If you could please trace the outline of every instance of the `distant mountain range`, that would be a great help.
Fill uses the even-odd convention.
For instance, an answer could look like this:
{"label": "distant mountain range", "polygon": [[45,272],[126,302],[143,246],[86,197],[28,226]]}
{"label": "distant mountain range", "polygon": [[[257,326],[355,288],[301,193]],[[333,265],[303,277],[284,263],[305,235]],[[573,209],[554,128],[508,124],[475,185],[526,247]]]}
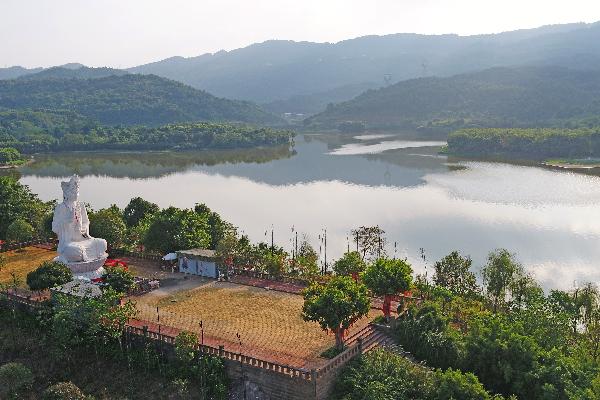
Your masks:
{"label": "distant mountain range", "polygon": [[363,121],[368,128],[380,129],[413,128],[447,131],[468,126],[503,127],[552,126],[584,123],[586,119],[597,119],[600,114],[600,71],[585,71],[556,67],[526,67],[512,68],[498,67],[478,72],[441,78],[431,77],[408,80],[377,90],[370,90],[349,101],[330,106],[323,112],[305,120],[305,124],[314,128],[334,128],[344,121]]}
{"label": "distant mountain range", "polygon": [[156,125],[177,122],[200,121],[223,121],[265,124],[275,124],[283,121],[280,118],[263,110],[258,106],[249,102],[218,98],[208,93],[171,80],[152,75],[141,75],[105,68],[80,68],[73,70],[66,68],[51,68],[35,74],[30,74],[17,79],[0,81],[0,109],[44,109],[73,111],[107,125],[131,125],[135,124]]}
{"label": "distant mountain range", "polygon": [[[431,76],[445,77],[499,67],[538,66],[558,66],[576,69],[600,69],[600,23],[588,24],[579,23],[552,26],[494,34],[473,36],[398,34],[382,36],[367,36],[334,43],[317,43],[274,40],[251,45],[244,48],[187,58],[175,57],[127,69],[129,73],[153,74],[184,83],[222,97],[252,101],[264,105],[270,110],[279,113],[313,114],[323,110],[328,103],[349,100],[363,89],[374,88],[405,80]],[[0,70],[0,80],[40,72],[41,71],[14,68]]]}

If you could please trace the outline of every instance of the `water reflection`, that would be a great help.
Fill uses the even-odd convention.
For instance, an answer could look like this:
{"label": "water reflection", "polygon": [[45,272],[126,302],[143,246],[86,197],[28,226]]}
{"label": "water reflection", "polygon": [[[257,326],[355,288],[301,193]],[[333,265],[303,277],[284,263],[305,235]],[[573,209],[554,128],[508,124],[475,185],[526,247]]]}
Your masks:
{"label": "water reflection", "polygon": [[[347,140],[326,141],[299,137],[297,141],[297,154],[263,163],[252,162],[205,164],[189,162],[157,175],[139,173],[126,163],[122,165],[110,159],[108,169],[100,163],[82,179],[82,198],[96,207],[105,207],[113,203],[123,206],[134,196],[141,196],[164,206],[190,207],[197,202],[204,202],[234,223],[254,240],[264,240],[265,232],[274,227],[276,242],[291,248],[292,226],[308,235],[319,250],[318,233],[327,227],[329,259],[337,257],[346,249],[348,230],[361,225],[380,225],[386,230],[389,241],[388,253],[394,256],[394,242],[398,243],[396,256],[409,258],[419,272],[455,248],[473,256],[475,265],[481,266],[489,250],[500,247],[516,252],[520,260],[548,287],[570,287],[574,281],[600,280],[600,269],[596,267],[600,256],[600,177],[552,171],[539,168],[486,162],[449,162],[433,148],[407,148],[366,155],[330,155],[331,148],[341,147]],[[47,161],[53,168],[32,165],[22,169],[22,181],[45,199],[59,198],[60,192],[59,177],[69,175],[75,168],[59,156]],[[96,165],[95,155],[80,159],[76,167],[84,171],[87,163]],[[152,172],[155,164],[150,159],[140,166]],[[421,247],[426,250],[427,262],[423,263],[418,255]]]}

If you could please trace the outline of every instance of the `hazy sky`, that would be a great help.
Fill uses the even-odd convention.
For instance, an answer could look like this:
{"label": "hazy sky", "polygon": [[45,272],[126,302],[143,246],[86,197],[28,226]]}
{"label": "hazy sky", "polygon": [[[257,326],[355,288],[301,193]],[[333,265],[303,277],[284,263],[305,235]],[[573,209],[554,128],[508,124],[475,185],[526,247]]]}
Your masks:
{"label": "hazy sky", "polygon": [[457,33],[462,35],[497,32],[567,22],[592,22],[600,20],[600,1],[595,0],[296,0],[35,0],[0,0],[0,66],[22,65],[27,67],[56,65],[77,61],[90,66],[128,67],[177,55],[193,56],[222,49],[230,50],[270,39],[283,39],[334,42],[363,35],[411,32],[432,34]]}

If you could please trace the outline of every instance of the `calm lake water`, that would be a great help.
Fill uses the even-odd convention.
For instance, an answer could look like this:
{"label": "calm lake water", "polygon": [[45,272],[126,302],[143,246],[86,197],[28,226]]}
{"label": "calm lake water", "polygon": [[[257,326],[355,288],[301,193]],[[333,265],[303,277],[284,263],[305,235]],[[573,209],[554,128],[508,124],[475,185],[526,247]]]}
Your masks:
{"label": "calm lake water", "polygon": [[[471,256],[479,269],[491,249],[503,247],[517,254],[520,261],[547,287],[571,288],[575,282],[600,281],[600,177],[531,167],[489,162],[452,161],[437,153],[442,142],[413,142],[387,135],[362,135],[355,138],[313,136],[297,137],[294,151],[278,149],[239,151],[172,153],[67,154],[38,157],[36,162],[20,169],[21,181],[46,200],[61,198],[60,180],[75,172],[82,176],[81,197],[96,209],[114,204],[124,207],[132,197],[139,196],[163,206],[191,207],[202,201],[229,220],[256,241],[269,239],[273,228],[276,243],[292,249],[293,228],[306,235],[318,250],[321,246],[320,235],[327,229],[327,253],[329,262],[347,250],[349,230],[362,225],[380,225],[386,232],[388,254],[409,258],[417,271],[423,271],[436,260],[455,249]],[[425,249],[425,263],[420,256],[420,248]]]}

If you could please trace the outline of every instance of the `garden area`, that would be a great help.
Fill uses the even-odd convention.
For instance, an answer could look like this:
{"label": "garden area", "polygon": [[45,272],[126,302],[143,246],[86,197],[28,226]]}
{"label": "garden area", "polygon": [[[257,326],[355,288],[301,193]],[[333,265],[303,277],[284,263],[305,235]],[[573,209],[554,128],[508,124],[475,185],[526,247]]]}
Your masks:
{"label": "garden area", "polygon": [[49,261],[56,257],[56,252],[34,246],[10,251],[4,253],[0,253],[0,284],[10,285],[11,286],[15,285],[20,288],[27,287],[26,282],[26,277],[28,273],[34,270],[45,261]]}
{"label": "garden area", "polygon": [[[136,298],[137,307],[140,311],[138,318],[158,323],[156,309],[158,305],[160,323],[184,330],[200,333],[200,320],[203,324],[205,343],[213,346],[224,345],[226,350],[234,352],[240,351],[239,343],[236,335],[240,333],[243,353],[258,358],[296,367],[315,368],[327,361],[320,354],[335,345],[335,338],[322,330],[318,324],[304,321],[301,315],[304,299],[299,295],[224,282],[205,281],[202,283],[198,280],[199,287],[175,292],[164,296],[157,296],[155,292]],[[356,322],[348,332],[351,334],[363,328],[376,316],[382,313],[377,310],[371,310],[368,315]]]}

